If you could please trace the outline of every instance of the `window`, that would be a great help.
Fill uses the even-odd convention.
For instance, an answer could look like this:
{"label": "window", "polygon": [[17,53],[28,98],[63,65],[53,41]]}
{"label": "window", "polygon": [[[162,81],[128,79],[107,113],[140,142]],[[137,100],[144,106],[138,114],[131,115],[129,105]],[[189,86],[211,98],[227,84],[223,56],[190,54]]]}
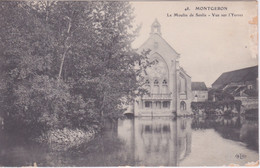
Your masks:
{"label": "window", "polygon": [[151,133],[152,131],[152,125],[145,125],[144,127],[144,131],[147,133]]}
{"label": "window", "polygon": [[167,81],[165,80],[163,80],[162,84],[165,85],[167,85]]}
{"label": "window", "polygon": [[185,77],[181,74],[180,75],[180,79],[179,90],[181,94],[186,94],[186,90],[187,86]]}
{"label": "window", "polygon": [[252,85],[248,85],[248,89],[253,89],[253,86]]}
{"label": "window", "polygon": [[159,84],[158,80],[155,80],[154,83],[154,85],[159,85]]}
{"label": "window", "polygon": [[186,103],[183,101],[181,101],[180,106],[181,111],[182,110],[186,110]]}
{"label": "window", "polygon": [[169,106],[169,102],[168,101],[164,101],[163,104],[163,108],[168,108]]}
{"label": "window", "polygon": [[165,78],[162,83],[162,94],[167,94],[168,92],[168,88],[167,81]]}
{"label": "window", "polygon": [[145,83],[145,85],[150,85],[150,81],[148,80],[146,80]]}
{"label": "window", "polygon": [[156,107],[157,109],[161,109],[161,102],[157,101],[156,103]]}
{"label": "window", "polygon": [[145,103],[145,107],[147,108],[151,108],[150,107],[151,102],[147,101]]}
{"label": "window", "polygon": [[144,85],[146,90],[147,90],[149,94],[151,92],[150,81],[148,79],[145,81],[145,85]]}

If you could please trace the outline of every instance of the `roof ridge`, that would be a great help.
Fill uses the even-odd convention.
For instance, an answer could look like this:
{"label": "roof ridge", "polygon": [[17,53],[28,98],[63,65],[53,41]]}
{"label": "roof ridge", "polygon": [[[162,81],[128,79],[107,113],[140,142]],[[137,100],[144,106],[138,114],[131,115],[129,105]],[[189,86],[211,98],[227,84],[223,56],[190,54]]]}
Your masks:
{"label": "roof ridge", "polygon": [[254,66],[253,66],[240,69],[228,71],[226,72],[224,72],[221,74],[228,73],[236,71],[248,69],[256,67],[258,67],[258,65]]}
{"label": "roof ridge", "polygon": [[224,72],[211,84],[214,85],[223,85],[234,82],[238,82],[248,80],[254,80],[255,75],[259,76],[258,75],[258,70],[257,72],[258,66],[259,65],[255,65],[255,66],[248,67],[240,69],[230,71],[226,72]]}

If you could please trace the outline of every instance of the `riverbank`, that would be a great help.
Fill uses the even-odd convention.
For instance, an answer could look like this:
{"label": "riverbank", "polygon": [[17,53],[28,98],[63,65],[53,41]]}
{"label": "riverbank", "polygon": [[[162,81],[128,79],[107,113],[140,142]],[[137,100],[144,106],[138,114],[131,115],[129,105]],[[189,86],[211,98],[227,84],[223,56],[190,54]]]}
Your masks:
{"label": "riverbank", "polygon": [[65,129],[60,129],[50,130],[43,134],[37,138],[34,139],[37,141],[37,142],[46,144],[56,151],[65,151],[73,147],[78,146],[83,143],[86,143],[92,140],[100,130],[92,128],[87,131],[79,129],[73,129],[63,128]]}

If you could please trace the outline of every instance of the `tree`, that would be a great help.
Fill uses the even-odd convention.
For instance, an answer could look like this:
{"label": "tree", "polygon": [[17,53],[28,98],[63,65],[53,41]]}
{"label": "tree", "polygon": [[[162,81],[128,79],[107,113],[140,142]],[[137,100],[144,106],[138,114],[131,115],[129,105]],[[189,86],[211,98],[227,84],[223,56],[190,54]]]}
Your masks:
{"label": "tree", "polygon": [[49,2],[1,2],[0,11],[0,51],[2,67],[1,68],[1,75],[4,79],[1,84],[4,86],[1,92],[4,96],[3,101],[3,111],[5,111],[5,118],[11,122],[18,121],[23,125],[38,127],[43,130],[54,128],[70,127],[85,128],[98,123],[103,116],[117,117],[123,110],[122,103],[129,102],[138,92],[141,82],[140,83],[142,69],[146,68],[146,64],[141,64],[138,70],[134,68],[137,63],[145,59],[145,54],[139,55],[131,48],[131,44],[137,35],[138,29],[133,30],[133,10],[131,6],[128,2]]}

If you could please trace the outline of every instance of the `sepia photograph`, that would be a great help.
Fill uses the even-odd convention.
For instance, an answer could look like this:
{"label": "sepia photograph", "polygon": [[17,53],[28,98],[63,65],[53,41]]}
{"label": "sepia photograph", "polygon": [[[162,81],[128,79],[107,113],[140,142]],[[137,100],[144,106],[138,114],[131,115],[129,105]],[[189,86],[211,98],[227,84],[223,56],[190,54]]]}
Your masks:
{"label": "sepia photograph", "polygon": [[104,1],[49,1],[33,0],[31,1],[0,1],[0,167],[116,167],[120,166],[143,167],[192,167],[213,166],[217,167],[242,166],[259,166],[258,57],[258,1]]}

